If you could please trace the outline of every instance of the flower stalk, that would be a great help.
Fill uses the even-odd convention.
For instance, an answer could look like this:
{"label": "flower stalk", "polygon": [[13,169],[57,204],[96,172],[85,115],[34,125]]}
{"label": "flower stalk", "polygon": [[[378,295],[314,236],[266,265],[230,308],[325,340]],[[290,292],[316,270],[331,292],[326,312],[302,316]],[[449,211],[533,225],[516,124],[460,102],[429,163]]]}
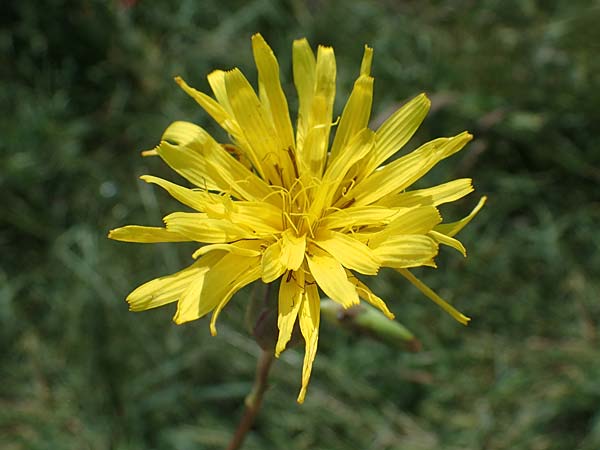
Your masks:
{"label": "flower stalk", "polygon": [[245,405],[243,414],[235,433],[226,450],[235,450],[240,449],[258,414],[262,404],[263,398],[268,386],[268,375],[274,359],[272,351],[261,350],[256,369],[255,379],[252,389],[245,399]]}

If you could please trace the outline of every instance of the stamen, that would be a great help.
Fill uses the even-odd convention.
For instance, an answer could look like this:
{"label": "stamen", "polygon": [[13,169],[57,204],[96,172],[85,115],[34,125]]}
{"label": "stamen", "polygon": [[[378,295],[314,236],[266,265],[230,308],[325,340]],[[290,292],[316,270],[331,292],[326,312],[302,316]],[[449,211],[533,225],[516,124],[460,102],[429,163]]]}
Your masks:
{"label": "stamen", "polygon": [[274,186],[270,186],[274,188],[271,192],[261,199],[261,202],[264,202],[273,195],[281,195],[283,203],[284,201],[285,203],[285,194],[288,194],[287,190],[283,189],[281,189],[281,187]]}
{"label": "stamen", "polygon": [[[292,227],[296,234],[296,235],[300,235],[300,233],[298,229],[294,223],[291,216],[293,213],[289,213],[284,211],[283,214],[283,215],[287,220],[288,218],[288,225]],[[286,228],[284,222],[283,227],[284,228]]]}
{"label": "stamen", "polygon": [[287,152],[290,159],[291,160],[294,171],[295,177],[297,180],[299,177],[299,173],[297,164],[295,154],[293,147],[292,148],[291,146],[287,148]]}
{"label": "stamen", "polygon": [[305,221],[306,222],[310,237],[313,238],[315,237],[315,233],[313,229],[313,224],[311,220],[309,220],[308,214],[304,214],[303,217],[303,218]]}
{"label": "stamen", "polygon": [[352,198],[340,208],[345,209],[346,209],[351,206],[356,202],[356,199],[354,198]]}
{"label": "stamen", "polygon": [[241,159],[241,153],[239,149],[235,146],[231,144],[221,144],[224,149],[238,161],[242,160]]}
{"label": "stamen", "polygon": [[355,186],[357,178],[355,175],[350,181],[349,185],[347,186],[342,188],[342,196],[344,196]]}
{"label": "stamen", "polygon": [[279,177],[279,181],[281,186],[285,185],[284,184],[283,179],[283,170],[279,165],[278,163],[274,163],[274,167],[276,172]]}

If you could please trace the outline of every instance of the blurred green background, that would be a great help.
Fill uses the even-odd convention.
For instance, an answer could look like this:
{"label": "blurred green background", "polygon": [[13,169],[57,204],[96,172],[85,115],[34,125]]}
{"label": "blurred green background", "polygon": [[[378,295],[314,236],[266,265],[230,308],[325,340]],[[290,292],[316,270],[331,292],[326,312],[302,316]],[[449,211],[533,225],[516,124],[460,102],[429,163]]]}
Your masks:
{"label": "blurred green background", "polygon": [[259,349],[243,330],[244,295],[237,296],[221,317],[218,337],[209,337],[207,319],[176,327],[171,321],[173,306],[143,313],[129,313],[123,298],[141,282],[179,269],[191,261],[188,244],[135,245],[108,241],[107,230],[128,223],[160,225],[162,216],[177,208],[166,194],[136,179],[146,173],[180,181],[158,158],[141,159],[138,152],[156,145],[165,127],[174,120],[194,120],[225,140],[215,123],[171,81],[178,74],[200,90],[209,90],[205,77],[212,69],[238,66],[254,81],[250,35],[261,31],[279,57],[292,111],[296,103],[291,77],[291,42],[300,37],[335,47],[338,64],[338,115],[357,74],[364,43],[375,47],[373,122],[378,123],[405,99],[425,90],[433,100],[432,112],[408,149],[428,139],[469,130],[477,137],[465,150],[434,169],[420,185],[473,176],[477,192],[442,212],[452,221],[471,209],[481,194],[490,196],[487,206],[460,237],[469,250],[469,259],[443,248],[438,268],[415,273],[473,319],[469,327],[460,326],[395,273],[383,271],[370,285],[424,344],[421,353],[406,353],[325,325],[306,403],[295,404],[301,374],[302,350],[289,349],[275,365],[261,415],[247,441],[246,449],[460,449],[595,450],[600,448],[600,352],[598,342],[600,271],[600,155],[598,126],[600,117],[600,4],[596,1],[329,1],[213,0],[176,2],[31,0],[5,3],[1,20],[0,162],[0,447],[4,449],[224,449],[241,415],[243,399],[250,388]]}

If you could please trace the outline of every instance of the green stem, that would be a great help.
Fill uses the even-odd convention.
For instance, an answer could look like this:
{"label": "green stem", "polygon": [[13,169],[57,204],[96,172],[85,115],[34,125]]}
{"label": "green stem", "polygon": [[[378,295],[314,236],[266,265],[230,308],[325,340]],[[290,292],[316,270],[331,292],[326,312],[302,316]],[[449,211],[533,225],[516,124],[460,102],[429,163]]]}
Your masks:
{"label": "green stem", "polygon": [[268,374],[273,361],[273,352],[263,350],[258,360],[253,388],[246,398],[244,412],[234,436],[226,450],[235,450],[240,449],[248,432],[252,426],[259,411],[261,406],[264,394],[267,388],[267,384]]}

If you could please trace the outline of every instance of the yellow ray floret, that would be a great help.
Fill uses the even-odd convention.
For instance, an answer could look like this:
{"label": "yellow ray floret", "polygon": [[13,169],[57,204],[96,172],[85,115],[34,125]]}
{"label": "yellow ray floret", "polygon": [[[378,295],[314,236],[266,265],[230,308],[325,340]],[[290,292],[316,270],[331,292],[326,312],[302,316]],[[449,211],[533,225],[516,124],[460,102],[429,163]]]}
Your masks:
{"label": "yellow ray floret", "polygon": [[254,89],[239,69],[212,71],[207,78],[214,97],[192,88],[179,77],[175,80],[225,131],[232,141],[220,143],[198,125],[181,121],[174,122],[164,132],[157,147],[142,154],[159,157],[185,180],[179,184],[146,174],[141,179],[158,186],[182,204],[184,209],[165,215],[163,227],[130,225],[109,231],[110,239],[142,243],[189,241],[199,243],[192,255],[195,261],[186,269],[145,283],[126,297],[132,311],[140,311],[177,302],[174,321],[178,324],[196,320],[212,312],[210,331],[215,335],[217,317],[236,292],[252,282],[278,283],[278,336],[273,353],[278,357],[290,343],[297,323],[306,346],[298,402],[304,401],[319,338],[320,310],[319,290],[347,309],[363,299],[391,319],[395,317],[386,304],[355,275],[376,275],[381,268],[393,268],[458,321],[466,325],[469,320],[408,271],[408,267],[433,266],[441,244],[452,247],[466,257],[466,248],[454,236],[473,219],[485,202],[485,196],[468,216],[454,223],[444,223],[438,206],[463,198],[474,190],[471,178],[450,181],[441,185],[417,189],[410,188],[439,162],[461,150],[473,137],[467,132],[422,143],[416,150],[396,156],[412,138],[429,110],[430,100],[421,93],[397,110],[376,131],[369,128],[374,82],[371,73],[373,49],[365,45],[360,72],[338,120],[333,112],[337,71],[334,49],[320,45],[315,55],[306,38],[293,42],[293,79],[298,95],[298,110],[294,125],[280,78],[278,59],[261,35],[252,36],[252,51],[258,71],[258,90]]}

